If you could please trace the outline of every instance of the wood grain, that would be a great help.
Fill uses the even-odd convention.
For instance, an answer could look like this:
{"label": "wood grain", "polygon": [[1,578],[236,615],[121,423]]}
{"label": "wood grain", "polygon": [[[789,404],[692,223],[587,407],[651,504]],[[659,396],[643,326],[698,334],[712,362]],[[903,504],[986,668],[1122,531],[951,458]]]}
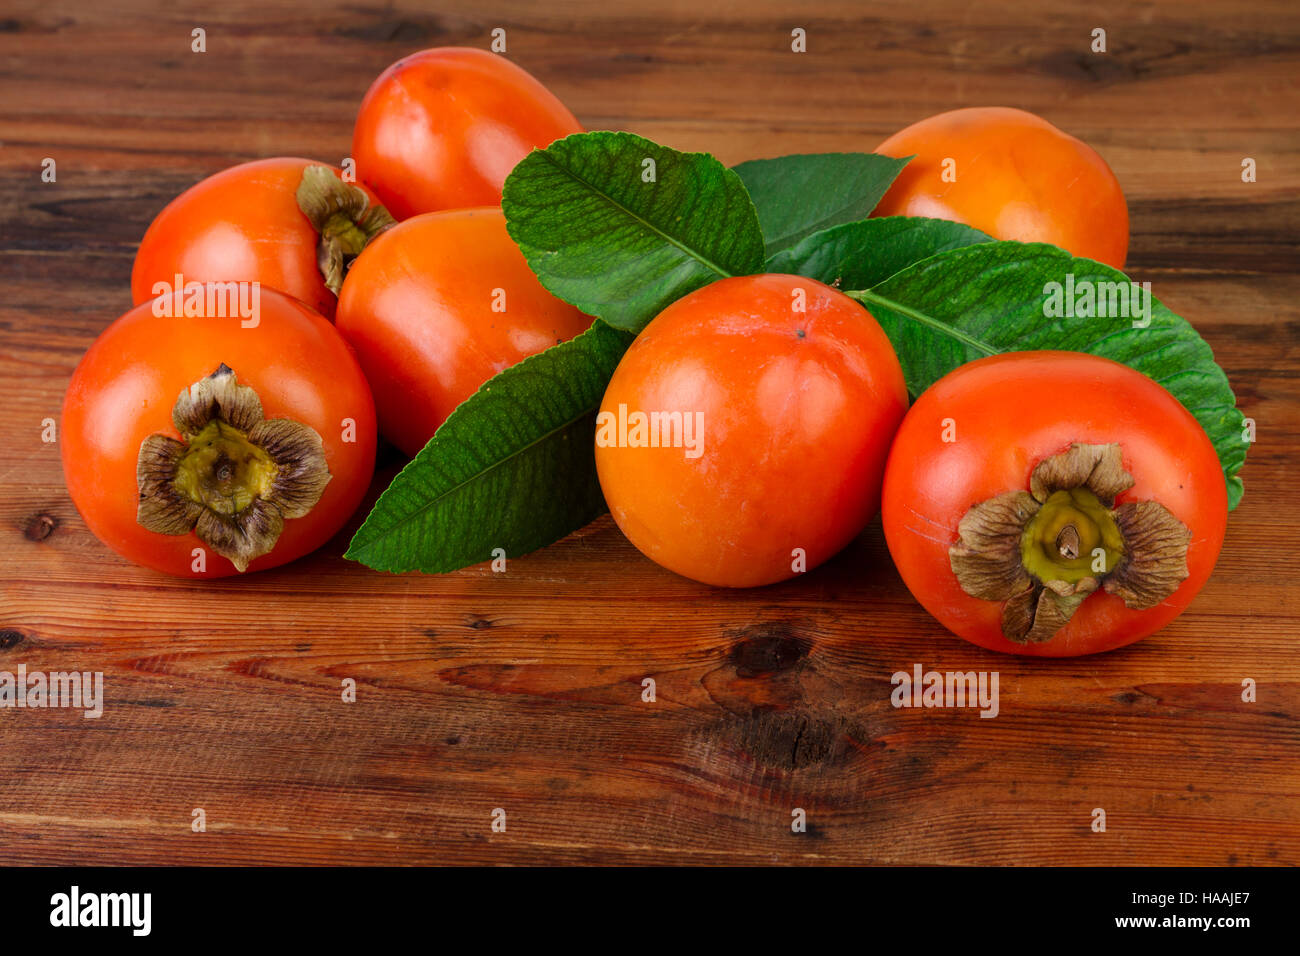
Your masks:
{"label": "wood grain", "polygon": [[[67,711],[0,710],[0,863],[693,863],[1300,864],[1300,585],[1291,579],[1299,425],[1300,9],[1291,3],[1046,4],[581,2],[485,4],[235,2],[208,6],[11,1],[0,23],[0,224],[0,670],[103,670],[108,702],[98,721]],[[795,152],[869,149],[905,123],[954,106],[1000,104],[1032,109],[1096,146],[1115,169],[1129,196],[1134,234],[1128,270],[1206,336],[1259,432],[1217,572],[1190,610],[1161,634],[1103,658],[1049,662],[994,656],[948,635],[913,602],[888,560],[877,521],[847,552],[796,582],[749,592],[720,592],[675,577],[644,560],[605,519],[496,575],[481,567],[438,578],[373,574],[339,558],[348,534],[296,565],[242,579],[198,584],[167,579],[123,562],[90,536],[64,490],[56,446],[39,440],[82,350],[128,305],[133,248],[157,209],[188,185],[230,163],[277,153],[336,160],[347,153],[355,108],[370,79],[399,55],[434,44],[486,45],[492,27],[506,26],[510,57],[546,82],[590,128],[627,129],[730,161]],[[893,709],[889,675],[912,667],[1000,672],[1001,712]],[[808,29],[809,53],[789,53],[791,27]],[[1107,29],[1111,53],[1087,52],[1095,26]],[[192,27],[208,30],[208,54],[188,52]],[[40,183],[40,161],[57,158],[58,183]],[[1258,183],[1239,181],[1244,156],[1258,160]],[[1258,681],[1258,703],[1241,702],[1242,679]],[[1090,831],[1094,807],[1107,809],[1107,833]],[[358,681],[357,703],[340,702],[343,679]],[[808,832],[791,833],[792,809],[807,811]],[[195,807],[207,811],[207,833],[190,832]],[[643,678],[657,681],[657,702],[641,702]],[[490,814],[505,808],[507,832],[491,832]],[[389,452],[374,494],[400,464]]]}

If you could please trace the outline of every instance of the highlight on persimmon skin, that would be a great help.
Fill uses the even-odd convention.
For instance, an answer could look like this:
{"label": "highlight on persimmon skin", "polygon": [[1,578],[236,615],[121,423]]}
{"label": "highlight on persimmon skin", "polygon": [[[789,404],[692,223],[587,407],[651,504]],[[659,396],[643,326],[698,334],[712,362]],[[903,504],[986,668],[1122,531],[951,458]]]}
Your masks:
{"label": "highlight on persimmon skin", "polygon": [[[685,577],[716,586],[751,587],[788,579],[830,558],[858,534],[878,510],[881,478],[890,441],[908,403],[901,366],[885,333],[861,305],[831,287],[801,276],[769,274],[721,279],[674,302],[648,324],[627,351],[606,390],[597,421],[595,458],[601,487],[617,525],[637,548],[657,563]],[[671,430],[674,412],[681,417],[681,441],[648,446],[635,440],[636,414],[658,415]]]}
{"label": "highlight on persimmon skin", "polygon": [[359,179],[373,190],[397,220],[439,210],[499,204],[506,175],[534,148],[542,148],[567,135],[585,131],[568,108],[537,79],[502,55],[465,47],[438,47],[406,56],[391,65],[374,81],[362,101],[354,129],[352,149]]}
{"label": "highlight on persimmon skin", "polygon": [[1126,260],[1129,241],[1129,216],[1124,194],[1113,171],[1093,148],[1032,113],[1013,108],[981,107],[948,111],[916,122],[883,141],[874,151],[897,159],[914,155],[872,214],[932,217],[965,223],[997,239],[1052,243],[1080,257],[1093,259],[1122,270]]}

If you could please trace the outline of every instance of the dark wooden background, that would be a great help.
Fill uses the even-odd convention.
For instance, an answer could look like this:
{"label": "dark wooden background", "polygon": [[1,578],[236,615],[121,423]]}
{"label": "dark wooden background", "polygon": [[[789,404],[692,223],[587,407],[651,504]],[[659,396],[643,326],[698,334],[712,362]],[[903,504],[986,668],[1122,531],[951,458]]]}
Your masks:
{"label": "dark wooden background", "polygon": [[[66,711],[0,710],[0,863],[703,863],[1300,864],[1300,584],[1295,581],[1300,390],[1297,318],[1300,206],[1300,7],[1293,3],[901,3],[633,2],[312,4],[240,0],[186,13],[183,4],[6,0],[0,33],[0,670],[104,670],[108,702],[99,721]],[[497,575],[480,568],[442,577],[384,576],[341,560],[345,534],[318,554],[277,571],[207,584],[172,580],[125,563],[89,535],[64,490],[56,446],[39,440],[82,351],[128,305],[134,247],[156,211],[189,184],[234,162],[286,153],[336,161],[348,153],[355,108],[372,77],[402,54],[437,44],[487,45],[494,26],[508,29],[508,55],[547,83],[590,128],[627,129],[731,162],[792,152],[871,149],[903,124],[958,105],[1012,105],[1034,110],[1095,146],[1114,167],[1130,199],[1133,233],[1129,270],[1208,339],[1259,432],[1216,575],[1182,619],[1142,644],[1095,659],[1025,660],[985,653],[947,634],[912,601],[889,562],[877,522],[840,558],[790,584],[734,594],[683,581],[645,560],[606,519]],[[972,710],[893,710],[889,674],[913,665],[1000,671],[1002,715],[987,721]],[[793,26],[808,29],[808,54],[788,52]],[[1094,26],[1108,30],[1109,54],[1088,52]],[[193,27],[207,29],[207,54],[189,52]],[[57,159],[58,183],[40,183],[40,161]],[[340,681],[358,681],[358,703],[340,703]],[[642,678],[658,681],[658,703],[640,702]],[[1241,183],[1240,161],[1257,159],[1258,183]],[[1242,679],[1258,681],[1258,703],[1240,701]],[[791,833],[792,809],[807,810],[808,832]],[[1108,811],[1107,833],[1089,829],[1095,807]],[[191,833],[191,811],[206,810],[207,833]],[[489,829],[496,807],[507,810],[507,832]],[[375,492],[398,465],[390,453]]]}

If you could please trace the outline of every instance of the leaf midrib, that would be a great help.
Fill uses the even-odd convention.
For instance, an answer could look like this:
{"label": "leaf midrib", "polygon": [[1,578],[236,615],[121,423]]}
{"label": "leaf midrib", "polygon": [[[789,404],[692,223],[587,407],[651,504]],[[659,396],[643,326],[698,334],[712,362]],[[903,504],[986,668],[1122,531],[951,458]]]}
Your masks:
{"label": "leaf midrib", "polygon": [[[677,248],[689,257],[701,263],[722,277],[733,277],[737,274],[726,270],[710,259],[686,246],[668,233],[636,212],[599,189],[596,185],[567,167],[559,163],[549,151],[541,151],[538,155],[542,156],[546,161],[613,207],[645,226],[651,233]],[[731,172],[723,167],[724,173]]]}
{"label": "leaf midrib", "polygon": [[[967,345],[987,355],[1003,354],[1019,350],[998,348],[964,332],[955,326],[939,318],[904,305],[898,301],[868,290],[855,290],[844,293],[860,302],[867,300],[877,303],[906,318],[914,321],[940,334]],[[1082,350],[1092,354],[1101,354],[1096,350],[1102,343],[1122,333],[1113,332],[1089,340]],[[1186,374],[1187,369],[1177,369],[1159,377],[1151,376],[1152,380],[1163,386],[1165,382],[1179,375]],[[1209,411],[1219,408],[1219,405],[1204,405],[1194,408],[1183,404],[1194,416],[1199,411]],[[1206,376],[1205,371],[1197,371],[1198,376]],[[1150,350],[1139,354],[1150,355]]]}
{"label": "leaf midrib", "polygon": [[855,290],[844,293],[865,305],[864,300],[879,304],[892,311],[963,343],[987,355],[1000,354],[1004,351],[960,330],[955,326],[940,319],[869,290]]}
{"label": "leaf midrib", "polygon": [[[362,549],[371,548],[376,540],[385,537],[395,528],[400,528],[415,521],[427,511],[464,488],[481,480],[487,475],[508,462],[513,460],[554,435],[571,427],[595,410],[596,406],[590,405],[579,414],[542,434],[526,444],[519,447],[480,470],[475,471],[471,476],[440,492],[413,510],[404,513],[393,522],[380,528],[354,552],[354,547],[349,547],[347,556],[359,557]],[[395,484],[406,470],[418,464],[418,456],[393,479]],[[368,519],[357,532],[358,537],[365,528]],[[383,495],[374,507],[377,509],[382,501]],[[464,442],[457,443],[464,447]]]}
{"label": "leaf midrib", "polygon": [[[854,290],[844,293],[864,305],[868,301],[876,303],[941,335],[963,343],[988,355],[1018,351],[1018,349],[1000,349],[962,331],[953,324],[870,290]],[[1089,340],[1081,351],[1091,354],[1102,354],[1097,351],[1098,345],[1122,333],[1111,332]],[[1157,377],[1145,372],[1152,380],[1163,386],[1164,382],[1187,373],[1188,369],[1172,369],[1167,374]],[[1236,472],[1228,474],[1229,463],[1222,454],[1217,454],[1227,482],[1241,481]],[[1197,412],[1217,410],[1221,405],[1205,405],[1195,408],[1182,404],[1200,422]],[[1197,369],[1198,376],[1216,377],[1207,371]],[[1211,443],[1218,449],[1216,440],[1211,436]],[[1177,321],[1170,328],[1177,333]],[[1138,354],[1151,355],[1151,349]],[[1225,375],[1221,384],[1228,385]],[[1236,462],[1237,470],[1242,463]],[[1195,334],[1189,323],[1188,328]],[[1236,411],[1235,403],[1231,408]]]}

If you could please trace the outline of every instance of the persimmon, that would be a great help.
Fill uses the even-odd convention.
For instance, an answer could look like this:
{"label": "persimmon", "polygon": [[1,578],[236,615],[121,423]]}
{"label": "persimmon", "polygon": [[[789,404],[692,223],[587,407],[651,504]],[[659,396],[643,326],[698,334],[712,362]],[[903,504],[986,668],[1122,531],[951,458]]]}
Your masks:
{"label": "persimmon", "polygon": [[347,266],[369,240],[394,222],[368,189],[341,180],[341,170],[301,158],[279,157],[236,165],[203,180],[169,203],[150,224],[136,254],[131,278],[133,302],[141,304],[160,294],[177,292],[177,286],[192,282],[252,282],[289,294],[328,318],[334,315],[337,294]]}
{"label": "persimmon", "polygon": [[406,56],[389,67],[372,83],[361,104],[354,130],[352,149],[359,175],[397,219],[439,210],[499,204],[505,177],[528,152],[583,129],[568,108],[536,79],[504,56],[473,48],[440,47]]}
{"label": "persimmon", "polygon": [[1111,168],[1091,147],[1032,113],[1012,108],[982,107],[953,110],[924,119],[894,134],[878,146],[875,152],[897,158],[913,156],[872,214],[876,216],[904,215],[946,219],[965,223],[997,239],[1052,243],[1074,254],[1123,269],[1129,242],[1129,218],[1124,194]]}
{"label": "persimmon", "polygon": [[195,299],[189,292],[160,297],[133,308],[102,332],[77,366],[64,400],[60,443],[67,490],[90,530],[106,545],[137,564],[183,577],[216,577],[277,566],[320,547],[339,530],[360,503],[373,473],[377,435],[373,401],[362,371],[347,344],[327,320],[292,297],[260,287],[247,314],[230,307],[211,308],[206,290]]}
{"label": "persimmon", "polygon": [[541,285],[507,231],[501,209],[490,207],[425,214],[408,219],[377,238],[354,262],[342,289],[336,319],[337,327],[354,348],[374,391],[382,434],[412,457],[425,445],[449,414],[493,375],[535,353],[579,334],[591,324],[591,317],[551,295]]}
{"label": "persimmon", "polygon": [[1227,486],[1214,446],[1195,417],[1155,381],[1125,365],[1081,352],[1011,352],[967,363],[938,381],[917,399],[895,436],[884,475],[882,516],[887,545],[903,580],[917,600],[950,631],[978,645],[999,651],[1038,656],[1074,656],[1116,649],[1156,632],[1184,610],[1208,579],[1221,548],[1227,520]]}
{"label": "persimmon", "polygon": [[596,424],[596,461],[601,487],[616,523],[636,547],[653,560],[678,574],[713,585],[737,587],[763,585],[789,578],[830,558],[861,531],[878,510],[881,478],[889,442],[908,405],[903,373],[888,338],[866,309],[835,289],[801,276],[769,274],[719,280],[674,302],[649,323],[629,348],[606,390]]}

